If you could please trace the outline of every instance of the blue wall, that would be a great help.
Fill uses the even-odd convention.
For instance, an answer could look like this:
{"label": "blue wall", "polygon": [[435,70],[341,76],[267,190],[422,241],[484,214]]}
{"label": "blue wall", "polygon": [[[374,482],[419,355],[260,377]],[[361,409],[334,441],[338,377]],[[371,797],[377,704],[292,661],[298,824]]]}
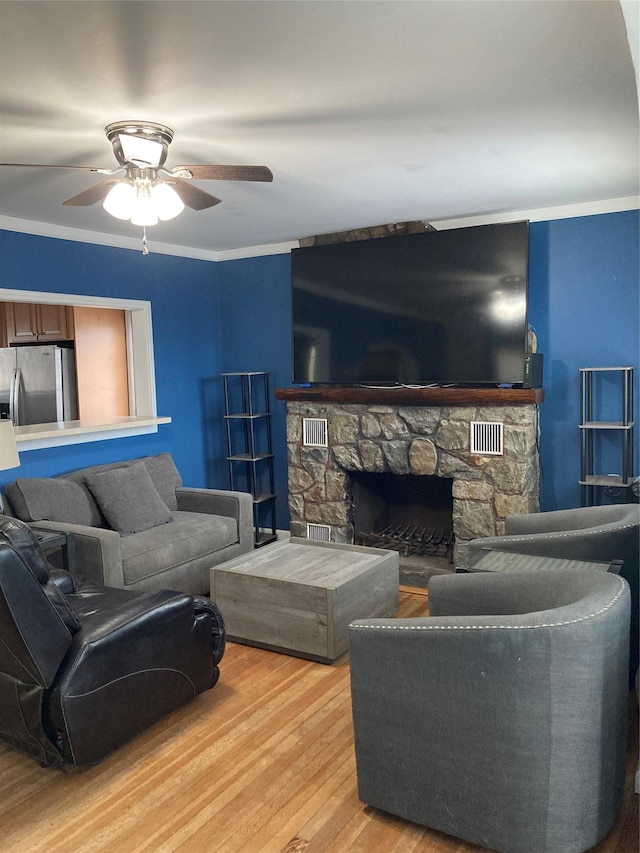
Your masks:
{"label": "blue wall", "polygon": [[[639,211],[531,223],[530,233],[530,269],[529,320],[538,335],[538,350],[544,354],[545,403],[540,407],[541,436],[540,443],[542,469],[541,509],[548,510],[580,505],[579,395],[579,367],[633,365],[637,390],[639,374]],[[262,369],[271,371],[274,387],[291,385],[289,255],[228,262],[218,276],[220,291],[221,340],[224,370]],[[286,453],[283,403],[274,401],[275,434],[283,440],[276,447],[279,494],[286,494]],[[610,434],[611,442],[599,473],[620,472],[620,443]],[[621,496],[603,496],[603,502],[620,500]],[[637,425],[635,432],[636,460],[638,445]],[[279,519],[284,508],[280,500]]]}
{"label": "blue wall", "polygon": [[[215,265],[209,262],[151,254],[143,257],[141,252],[0,231],[1,286],[7,288],[146,300],[152,302],[152,314],[158,414],[172,417],[172,424],[160,425],[156,434],[21,452],[21,468],[0,473],[0,485],[19,477],[48,476],[90,465],[168,451],[172,453],[186,486],[226,486],[226,480],[217,482],[210,479],[211,457],[218,449],[211,449],[210,424],[205,422],[203,399],[207,383],[220,373],[217,296],[214,277]],[[220,415],[221,405],[219,400],[216,415]]]}
{"label": "blue wall", "polygon": [[[21,453],[21,468],[1,474],[0,486],[18,476],[46,476],[93,464],[165,451],[172,452],[186,485],[228,486],[220,372],[250,370],[270,372],[274,448],[276,456],[277,524],[282,528],[288,527],[285,404],[274,399],[273,389],[291,385],[289,254],[216,263],[156,255],[0,231],[1,286],[9,288],[52,291],[148,300],[152,302],[158,412],[174,419],[157,434]],[[579,367],[602,365],[634,365],[639,376],[639,211],[531,223],[529,317],[545,359],[545,401],[541,408],[542,509],[564,508],[579,505]],[[612,448],[607,460],[607,473],[619,470],[619,454]]]}
{"label": "blue wall", "polygon": [[[547,510],[578,506],[580,502],[579,480],[580,470],[579,435],[579,368],[597,366],[633,366],[635,370],[635,456],[634,473],[638,474],[637,392],[639,371],[639,211],[532,223],[530,233],[529,319],[538,336],[538,350],[544,353],[545,403],[540,407],[542,480],[541,508]],[[601,435],[606,453],[599,461],[598,473],[621,473],[620,433]],[[620,394],[606,397],[612,408],[595,414],[606,420],[620,420]],[[621,500],[620,496],[603,496],[603,502]]]}
{"label": "blue wall", "polygon": [[273,391],[279,387],[289,387],[291,382],[290,293],[290,256],[286,254],[250,259],[230,261],[216,264],[221,324],[222,369],[226,372],[245,371],[265,371],[269,372],[272,433],[275,462],[276,518],[278,529],[288,529],[289,523],[287,491],[286,403],[274,399]]}

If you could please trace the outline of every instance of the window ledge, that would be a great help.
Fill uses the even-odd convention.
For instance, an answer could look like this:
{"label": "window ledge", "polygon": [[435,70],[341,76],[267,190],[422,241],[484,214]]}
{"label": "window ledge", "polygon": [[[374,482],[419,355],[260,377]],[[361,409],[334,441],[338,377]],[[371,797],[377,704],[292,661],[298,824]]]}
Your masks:
{"label": "window ledge", "polygon": [[19,452],[30,450],[138,435],[156,433],[159,424],[171,423],[171,417],[116,417],[107,422],[90,421],[86,419],[62,422],[19,426],[14,429]]}

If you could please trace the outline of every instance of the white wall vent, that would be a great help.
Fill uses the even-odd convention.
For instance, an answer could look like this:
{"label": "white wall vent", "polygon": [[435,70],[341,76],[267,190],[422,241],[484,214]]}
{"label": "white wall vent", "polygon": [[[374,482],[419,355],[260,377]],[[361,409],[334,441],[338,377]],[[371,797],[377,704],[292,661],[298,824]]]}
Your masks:
{"label": "white wall vent", "polygon": [[472,421],[470,424],[470,453],[481,455],[504,455],[503,430],[503,422],[476,422]]}
{"label": "white wall vent", "polygon": [[328,423],[327,419],[319,418],[303,418],[303,446],[314,447],[328,447]]}
{"label": "white wall vent", "polygon": [[330,541],[331,527],[328,525],[313,523],[307,523],[307,539],[315,541],[323,541],[328,542]]}

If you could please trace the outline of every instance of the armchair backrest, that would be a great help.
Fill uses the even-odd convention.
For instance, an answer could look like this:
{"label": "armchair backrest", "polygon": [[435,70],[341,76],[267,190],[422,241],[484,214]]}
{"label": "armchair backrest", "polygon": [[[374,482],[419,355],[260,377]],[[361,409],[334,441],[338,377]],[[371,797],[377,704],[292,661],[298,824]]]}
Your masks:
{"label": "armchair backrest", "polygon": [[[36,537],[27,525],[13,518],[0,515],[0,672],[21,682],[46,687],[51,684],[71,642],[71,631],[48,595],[49,575],[48,565]],[[55,586],[50,594],[56,595]]]}
{"label": "armchair backrest", "polygon": [[[640,507],[636,504],[621,504],[577,508],[519,516],[507,517],[505,524],[506,537],[497,537],[501,541],[487,546],[552,556],[565,556],[570,559],[611,561],[615,559],[624,560],[623,575],[638,574],[640,530]],[[481,546],[483,540],[478,540]]]}

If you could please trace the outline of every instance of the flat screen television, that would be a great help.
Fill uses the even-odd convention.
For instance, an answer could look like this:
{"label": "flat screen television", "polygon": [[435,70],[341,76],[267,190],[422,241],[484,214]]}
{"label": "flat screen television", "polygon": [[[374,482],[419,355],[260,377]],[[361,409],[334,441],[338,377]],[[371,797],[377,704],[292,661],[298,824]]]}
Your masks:
{"label": "flat screen television", "polygon": [[293,383],[305,385],[454,385],[473,386],[522,384],[527,344],[527,305],[529,222],[521,221],[293,249],[292,260]]}

